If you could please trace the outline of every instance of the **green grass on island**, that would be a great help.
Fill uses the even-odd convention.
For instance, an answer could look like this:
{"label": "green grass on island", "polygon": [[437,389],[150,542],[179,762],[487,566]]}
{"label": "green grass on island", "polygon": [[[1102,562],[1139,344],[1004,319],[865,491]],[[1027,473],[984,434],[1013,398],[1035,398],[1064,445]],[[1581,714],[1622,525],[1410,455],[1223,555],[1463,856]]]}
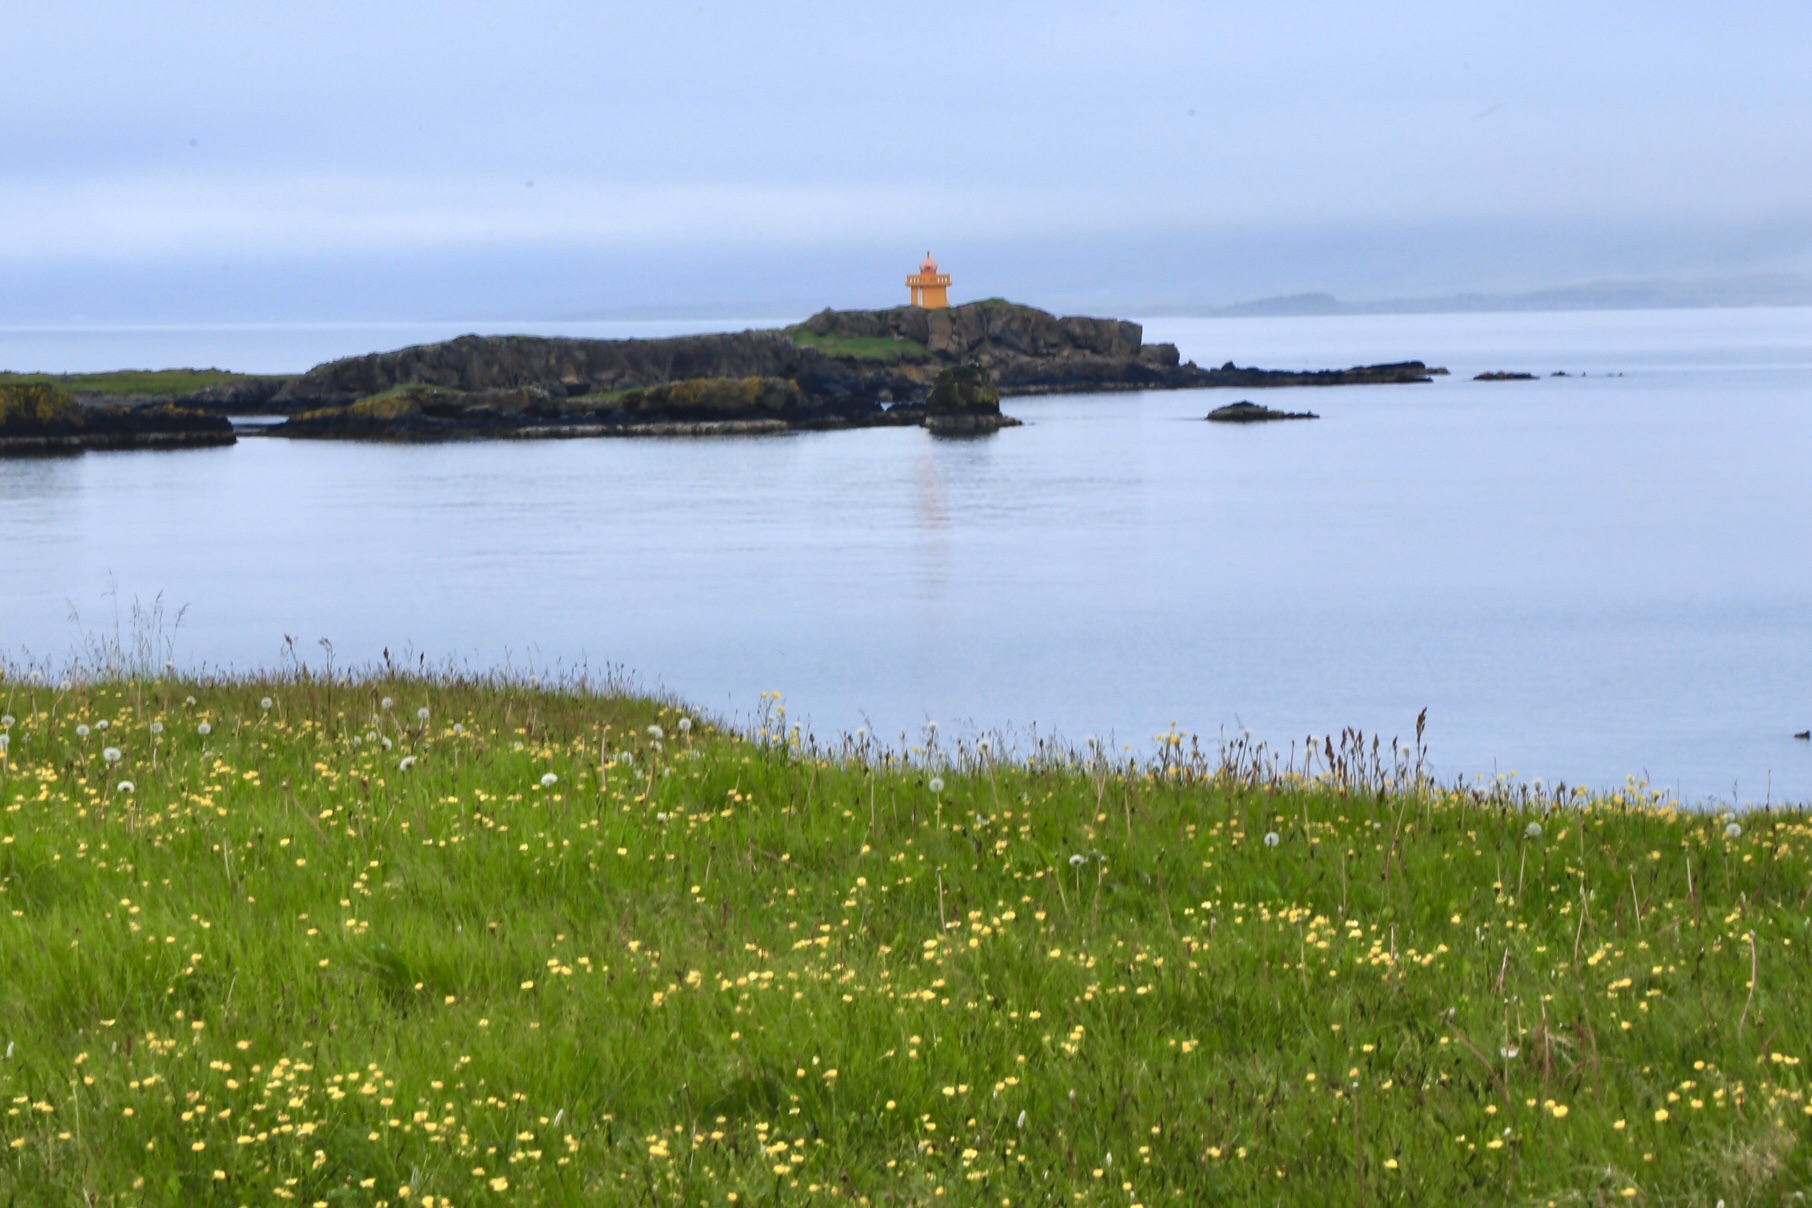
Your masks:
{"label": "green grass on island", "polygon": [[813,348],[830,357],[889,364],[930,362],[933,358],[925,346],[909,339],[890,336],[852,336],[820,335],[803,326],[797,326],[784,331],[795,346]]}
{"label": "green grass on island", "polygon": [[1166,739],[1149,761],[1046,746],[1010,751],[932,734],[907,753],[800,741],[777,709],[750,734],[730,733],[670,703],[497,681],[288,677],[258,681],[0,682],[6,741],[0,796],[0,1199],[9,1204],[777,1204],[1778,1203],[1811,1180],[1808,822],[1803,812],[1683,813],[1637,788],[1610,799],[1436,787],[1404,752],[1352,744],[1293,774],[1240,742],[1209,757]]}
{"label": "green grass on island", "polygon": [[126,370],[96,373],[58,374],[0,372],[0,386],[18,384],[50,384],[74,393],[122,397],[140,396],[176,398],[192,394],[204,388],[257,380],[258,376],[213,369],[170,369],[166,370]]}

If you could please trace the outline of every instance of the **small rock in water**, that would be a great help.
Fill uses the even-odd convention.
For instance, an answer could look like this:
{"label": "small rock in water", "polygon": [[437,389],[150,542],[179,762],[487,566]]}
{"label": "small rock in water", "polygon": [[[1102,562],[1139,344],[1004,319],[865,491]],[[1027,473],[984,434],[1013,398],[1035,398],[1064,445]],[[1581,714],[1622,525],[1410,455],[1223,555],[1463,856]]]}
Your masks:
{"label": "small rock in water", "polygon": [[1537,375],[1527,372],[1493,371],[1476,375],[1473,381],[1517,381],[1536,380]]}
{"label": "small rock in water", "polygon": [[1312,412],[1285,412],[1244,400],[1212,410],[1205,418],[1211,422],[1232,423],[1242,423],[1306,419],[1318,419],[1318,415]]}

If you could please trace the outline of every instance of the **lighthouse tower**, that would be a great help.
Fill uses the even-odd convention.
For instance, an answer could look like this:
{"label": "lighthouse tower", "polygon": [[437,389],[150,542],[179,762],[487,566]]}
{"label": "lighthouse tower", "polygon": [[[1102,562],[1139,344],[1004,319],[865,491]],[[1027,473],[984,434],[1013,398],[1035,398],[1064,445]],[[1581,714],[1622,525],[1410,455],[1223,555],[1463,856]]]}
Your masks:
{"label": "lighthouse tower", "polygon": [[907,277],[905,282],[910,292],[910,305],[927,309],[940,309],[949,307],[947,292],[952,280],[948,274],[940,273],[936,262],[928,251],[916,274]]}

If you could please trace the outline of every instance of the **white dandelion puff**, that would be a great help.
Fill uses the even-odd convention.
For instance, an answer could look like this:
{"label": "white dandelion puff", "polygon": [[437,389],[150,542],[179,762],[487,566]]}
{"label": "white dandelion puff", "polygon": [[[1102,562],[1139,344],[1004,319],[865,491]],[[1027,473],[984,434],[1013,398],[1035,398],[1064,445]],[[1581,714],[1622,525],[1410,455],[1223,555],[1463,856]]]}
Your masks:
{"label": "white dandelion puff", "polygon": [[650,725],[646,728],[646,732],[649,737],[658,740],[664,737],[664,732],[662,727],[657,725]]}
{"label": "white dandelion puff", "polygon": [[540,779],[540,783],[543,788],[551,788],[558,782],[558,776],[554,773],[550,771],[542,775]]}
{"label": "white dandelion puff", "polygon": [[0,755],[4,755],[10,747],[10,736],[0,732]]}
{"label": "white dandelion puff", "polygon": [[407,772],[413,767],[417,760],[416,755],[407,755],[400,760],[398,766],[399,772]]}
{"label": "white dandelion puff", "polygon": [[363,740],[361,736],[357,735],[354,735],[351,740],[351,745],[355,747],[362,745]]}
{"label": "white dandelion puff", "polygon": [[184,698],[184,703],[186,707],[193,707],[198,703],[194,696],[190,695]]}
{"label": "white dandelion puff", "polygon": [[419,708],[416,713],[418,720],[425,722],[430,718],[430,711],[428,707],[424,706]]}
{"label": "white dandelion puff", "polygon": [[267,696],[260,699],[259,704],[260,709],[266,711],[270,710],[274,704],[273,699]]}
{"label": "white dandelion puff", "polygon": [[929,789],[934,793],[941,793],[944,787],[944,782],[941,777],[933,777],[929,780],[928,785]]}
{"label": "white dandelion puff", "polygon": [[88,737],[91,731],[89,726],[85,724],[78,724],[75,728],[75,733],[78,738],[85,739]]}
{"label": "white dandelion puff", "polygon": [[154,737],[163,735],[164,729],[164,723],[160,721],[154,721],[149,724],[148,729],[149,733]]}
{"label": "white dandelion puff", "polygon": [[111,723],[106,719],[99,719],[96,724],[96,729],[103,731],[107,730]]}
{"label": "white dandelion puff", "polygon": [[464,732],[463,724],[459,723],[455,723],[452,728],[452,732],[456,735],[462,735]]}
{"label": "white dandelion puff", "polygon": [[380,706],[383,710],[390,710],[394,704],[393,698],[386,696],[381,699]]}
{"label": "white dandelion puff", "polygon": [[1073,854],[1069,859],[1069,864],[1073,867],[1079,867],[1085,862],[1086,857],[1081,854]]}
{"label": "white dandelion puff", "polygon": [[689,717],[681,717],[676,724],[678,730],[682,733],[690,733],[693,723]]}
{"label": "white dandelion puff", "polygon": [[633,754],[627,751],[617,753],[616,762],[621,765],[629,765],[633,763]]}
{"label": "white dandelion puff", "polygon": [[1272,831],[1265,834],[1263,838],[1263,843],[1269,848],[1275,848],[1280,844],[1281,839],[1277,832]]}
{"label": "white dandelion puff", "polygon": [[1743,832],[1741,825],[1733,821],[1724,827],[1724,832],[1727,837],[1733,839],[1739,838]]}
{"label": "white dandelion puff", "polygon": [[129,780],[121,780],[116,787],[116,792],[123,795],[132,795],[135,791],[135,784]]}
{"label": "white dandelion puff", "polygon": [[1512,1045],[1500,1046],[1500,1056],[1507,1060],[1516,1058],[1519,1054],[1521,1050],[1516,1046]]}
{"label": "white dandelion puff", "polygon": [[1530,839],[1537,839],[1541,837],[1543,830],[1539,822],[1530,822],[1525,829],[1525,836]]}
{"label": "white dandelion puff", "polygon": [[204,737],[208,736],[211,732],[212,728],[210,723],[206,721],[201,721],[197,727],[197,733]]}
{"label": "white dandelion puff", "polygon": [[392,750],[394,745],[391,739],[385,737],[381,739],[383,746],[386,751]]}
{"label": "white dandelion puff", "polygon": [[10,727],[15,723],[15,719],[11,714],[0,715],[0,727]]}
{"label": "white dandelion puff", "polygon": [[117,763],[122,757],[122,752],[119,748],[110,746],[103,749],[102,754],[105,761],[109,763]]}
{"label": "white dandelion puff", "polygon": [[664,823],[668,821],[669,815],[664,812],[658,812],[655,816],[657,822]]}

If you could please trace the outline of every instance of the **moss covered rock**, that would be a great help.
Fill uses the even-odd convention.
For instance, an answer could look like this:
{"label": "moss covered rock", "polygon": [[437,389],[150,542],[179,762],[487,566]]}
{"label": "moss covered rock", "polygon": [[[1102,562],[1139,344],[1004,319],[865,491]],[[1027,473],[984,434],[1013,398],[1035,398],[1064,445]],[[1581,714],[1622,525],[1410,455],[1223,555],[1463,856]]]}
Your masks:
{"label": "moss covered rock", "polygon": [[941,370],[934,380],[926,405],[928,413],[935,415],[999,415],[1000,394],[993,380],[985,369],[973,364],[963,364]]}
{"label": "moss covered rock", "polygon": [[76,431],[83,426],[83,412],[72,394],[49,383],[31,382],[0,385],[0,431]]}

